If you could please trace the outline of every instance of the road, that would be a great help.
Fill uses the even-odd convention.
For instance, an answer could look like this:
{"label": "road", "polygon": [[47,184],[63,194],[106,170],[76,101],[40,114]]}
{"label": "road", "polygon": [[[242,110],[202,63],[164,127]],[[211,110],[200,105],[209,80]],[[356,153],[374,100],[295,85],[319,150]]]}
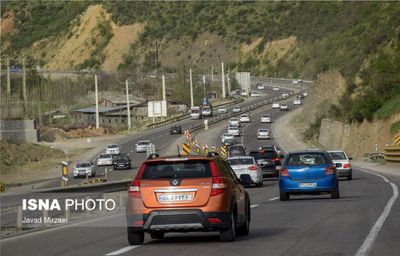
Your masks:
{"label": "road", "polygon": [[[377,175],[354,168],[354,178],[350,181],[344,180],[340,181],[341,198],[336,200],[330,199],[329,195],[319,196],[293,196],[291,201],[281,202],[278,198],[279,194],[277,179],[266,179],[262,188],[247,188],[251,198],[252,216],[250,236],[240,237],[233,243],[220,243],[218,233],[190,233],[186,234],[170,233],[162,240],[151,240],[147,235],[143,246],[128,246],[124,215],[113,215],[47,230],[0,241],[2,255],[142,255],[258,255],[355,255],[371,232],[377,234],[376,239],[367,240],[370,255],[400,255],[400,200],[395,200],[380,230],[373,230],[374,225],[378,223],[387,204],[395,195],[392,186]],[[260,125],[259,120],[261,113],[270,113],[273,121],[283,113],[266,109],[252,116],[252,122],[244,128],[243,142],[248,150],[255,149],[260,145],[277,143],[273,140],[260,142],[254,134]],[[221,124],[219,132],[214,130],[198,136],[208,136],[218,142],[226,124]],[[395,185],[400,186],[400,176],[386,176]]]}

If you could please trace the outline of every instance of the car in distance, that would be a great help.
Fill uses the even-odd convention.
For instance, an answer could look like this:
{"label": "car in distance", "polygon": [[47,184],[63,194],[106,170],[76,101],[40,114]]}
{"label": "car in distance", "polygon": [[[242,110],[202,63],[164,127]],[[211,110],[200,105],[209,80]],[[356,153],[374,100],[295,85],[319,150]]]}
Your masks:
{"label": "car in distance", "polygon": [[229,148],[228,155],[231,156],[245,156],[247,155],[246,150],[243,144],[237,144],[235,145],[231,145]]}
{"label": "car in distance", "polygon": [[218,109],[218,113],[221,114],[223,114],[227,113],[227,109],[225,107],[221,107]]}
{"label": "car in distance", "polygon": [[301,105],[302,103],[301,98],[298,98],[296,97],[293,102],[293,105]]}
{"label": "car in distance", "polygon": [[288,105],[284,103],[282,103],[280,107],[280,110],[283,111],[288,111],[289,109]]}
{"label": "car in distance", "polygon": [[281,89],[278,87],[273,87],[274,92],[275,91],[279,91]]}
{"label": "car in distance", "polygon": [[235,106],[232,110],[233,113],[240,113],[241,111],[241,110],[240,106]]}
{"label": "car in distance", "polygon": [[240,125],[240,118],[232,117],[234,118],[230,118],[229,121],[229,125],[235,125],[239,127]]}
{"label": "car in distance", "polygon": [[120,146],[119,146],[115,144],[110,144],[106,147],[106,151],[104,151],[108,154],[115,155],[119,155],[120,153]]}
{"label": "car in distance", "polygon": [[136,152],[139,153],[147,152],[147,149],[151,146],[151,142],[148,140],[140,140],[136,145]]}
{"label": "car in distance", "polygon": [[173,126],[172,125],[170,129],[170,133],[171,135],[176,134],[182,134],[182,129],[180,125],[174,125]]}
{"label": "car in distance", "polygon": [[233,135],[234,136],[240,136],[240,129],[235,125],[229,125],[227,132],[228,133]]}
{"label": "car in distance", "polygon": [[257,89],[261,90],[265,89],[265,86],[263,84],[259,83],[257,85]]}
{"label": "car in distance", "polygon": [[308,95],[308,92],[304,92],[301,94],[305,97],[309,96]]}
{"label": "car in distance", "polygon": [[232,139],[226,139],[224,140],[223,145],[228,147],[229,148],[234,145],[238,143],[236,139],[234,138],[230,138]]}
{"label": "car in distance", "polygon": [[250,219],[250,196],[243,186],[251,185],[251,175],[242,175],[238,178],[230,166],[220,156],[188,156],[174,156],[160,157],[147,160],[142,164],[129,189],[126,208],[127,228],[127,236],[129,244],[134,245],[144,244],[144,233],[149,233],[153,239],[162,239],[167,232],[213,231],[219,232],[221,241],[226,242],[233,241],[236,235],[248,235]]}
{"label": "car in distance", "polygon": [[192,107],[190,111],[191,119],[202,119],[202,112],[200,108],[201,107]]}
{"label": "car in distance", "polygon": [[253,156],[262,170],[264,179],[265,178],[270,177],[278,177],[279,173],[279,171],[281,164],[281,160],[280,155],[274,150],[276,149],[262,149],[255,151],[251,151],[248,156]]}
{"label": "car in distance", "polygon": [[270,139],[270,133],[269,129],[265,128],[260,128],[259,130],[258,128],[257,135],[257,139]]}
{"label": "car in distance", "polygon": [[100,154],[97,159],[97,166],[103,166],[112,165],[113,163],[113,158],[111,154],[103,153],[104,154]]}
{"label": "car in distance", "polygon": [[251,176],[252,182],[253,183],[258,187],[264,186],[263,185],[263,177],[261,169],[258,165],[253,157],[249,156],[232,156],[234,157],[229,157],[227,160],[228,163],[234,171],[236,175],[236,176],[240,177],[240,175],[244,174],[248,174]]}
{"label": "car in distance", "polygon": [[280,109],[281,105],[279,102],[274,102],[272,105],[272,109]]}
{"label": "car in distance", "polygon": [[352,180],[352,169],[350,161],[353,158],[348,157],[348,156],[344,151],[340,150],[331,150],[333,151],[328,151],[329,155],[331,156],[332,160],[336,167],[338,177],[347,177],[348,180]]}
{"label": "car in distance", "polygon": [[285,98],[289,97],[289,93],[285,92],[284,93],[283,92],[281,96],[284,98]]}
{"label": "car in distance", "polygon": [[225,140],[229,139],[233,139],[234,137],[232,134],[228,133],[224,133],[222,136],[221,142],[224,143],[225,141]]}
{"label": "car in distance", "polygon": [[290,194],[323,194],[330,193],[333,199],[339,198],[339,184],[336,172],[336,168],[328,152],[316,150],[307,150],[305,151],[301,151],[291,152],[287,154],[281,168],[279,178],[280,200],[285,201],[290,199]]}
{"label": "car in distance", "polygon": [[263,114],[261,117],[261,123],[270,123],[271,122],[271,118],[269,114]]}
{"label": "car in distance", "polygon": [[250,96],[253,97],[258,97],[262,95],[258,92],[256,91],[251,91]]}
{"label": "car in distance", "polygon": [[113,167],[115,170],[118,169],[131,169],[131,160],[129,156],[125,155],[121,155],[114,158]]}
{"label": "car in distance", "polygon": [[248,114],[241,114],[239,120],[240,118],[240,123],[249,123],[250,121],[250,115]]}
{"label": "car in distance", "polygon": [[85,161],[81,162],[77,162],[74,167],[73,172],[73,178],[76,178],[81,176],[85,177],[86,175],[89,177],[95,177],[96,174],[93,163],[88,161]]}

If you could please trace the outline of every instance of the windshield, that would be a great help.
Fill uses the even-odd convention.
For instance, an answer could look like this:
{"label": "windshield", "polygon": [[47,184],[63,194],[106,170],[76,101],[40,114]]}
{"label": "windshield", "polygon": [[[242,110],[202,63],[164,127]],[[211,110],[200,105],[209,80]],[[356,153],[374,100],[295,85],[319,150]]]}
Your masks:
{"label": "windshield", "polygon": [[109,145],[108,148],[118,148],[118,146],[116,145]]}
{"label": "windshield", "polygon": [[138,142],[138,145],[148,145],[150,143],[148,142]]}
{"label": "windshield", "polygon": [[343,153],[345,152],[329,152],[330,155],[333,160],[346,160],[347,158],[345,154]]}
{"label": "windshield", "polygon": [[306,152],[308,153],[303,153],[291,154],[286,161],[287,166],[307,166],[322,165],[329,164],[329,159],[327,159],[323,153],[310,153]]}
{"label": "windshield", "polygon": [[269,130],[267,129],[260,129],[259,132],[269,132]]}
{"label": "windshield", "polygon": [[100,158],[111,158],[111,155],[107,154],[103,154],[98,157]]}
{"label": "windshield", "polygon": [[253,159],[249,158],[239,158],[237,159],[228,159],[227,161],[231,166],[234,165],[252,165],[254,164]]}
{"label": "windshield", "polygon": [[159,179],[182,178],[200,178],[211,177],[210,165],[208,160],[192,160],[188,161],[166,162],[155,162],[147,163],[142,176],[142,179]]}
{"label": "windshield", "polygon": [[261,159],[266,159],[277,158],[277,153],[274,151],[265,151],[261,152],[251,152],[249,155],[254,157],[256,160]]}
{"label": "windshield", "polygon": [[89,163],[78,163],[77,162],[76,167],[80,168],[85,167],[89,167],[92,165]]}
{"label": "windshield", "polygon": [[126,156],[119,156],[115,158],[115,161],[123,161],[123,160],[127,161],[130,159]]}

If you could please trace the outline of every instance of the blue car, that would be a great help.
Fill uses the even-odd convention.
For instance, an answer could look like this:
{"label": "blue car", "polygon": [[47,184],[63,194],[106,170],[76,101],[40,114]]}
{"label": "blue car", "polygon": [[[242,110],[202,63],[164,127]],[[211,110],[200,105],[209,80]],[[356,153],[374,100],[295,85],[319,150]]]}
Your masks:
{"label": "blue car", "polygon": [[336,171],[336,166],[334,165],[330,156],[327,152],[318,150],[314,150],[310,151],[303,151],[291,152],[287,154],[282,164],[282,168],[280,172],[279,180],[280,196],[280,201],[285,201],[290,199],[290,194],[325,194],[330,193],[333,199],[339,198],[339,184]]}

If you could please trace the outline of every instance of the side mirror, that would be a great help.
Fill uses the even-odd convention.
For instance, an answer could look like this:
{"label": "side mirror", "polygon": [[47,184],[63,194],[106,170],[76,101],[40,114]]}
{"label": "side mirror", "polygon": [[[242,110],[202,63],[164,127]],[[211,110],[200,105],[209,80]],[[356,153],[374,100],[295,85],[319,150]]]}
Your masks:
{"label": "side mirror", "polygon": [[244,186],[250,186],[253,182],[250,175],[248,174],[241,174],[240,177],[240,183]]}

